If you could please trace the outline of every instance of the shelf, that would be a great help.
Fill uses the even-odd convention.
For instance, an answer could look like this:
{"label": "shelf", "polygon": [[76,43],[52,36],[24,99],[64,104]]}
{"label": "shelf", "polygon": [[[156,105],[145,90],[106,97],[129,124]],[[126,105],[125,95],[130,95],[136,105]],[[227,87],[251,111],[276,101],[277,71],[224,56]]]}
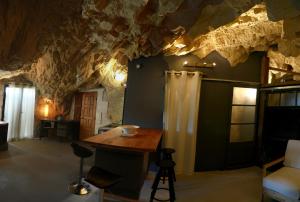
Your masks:
{"label": "shelf", "polygon": [[268,90],[283,90],[287,89],[285,90],[292,89],[300,89],[300,81],[292,81],[288,82],[282,83],[266,84],[262,84],[261,86],[261,90],[263,91]]}
{"label": "shelf", "polygon": [[282,142],[286,142],[290,139],[288,138],[276,137],[272,137],[268,136],[267,138],[266,136],[266,141],[273,141]]}

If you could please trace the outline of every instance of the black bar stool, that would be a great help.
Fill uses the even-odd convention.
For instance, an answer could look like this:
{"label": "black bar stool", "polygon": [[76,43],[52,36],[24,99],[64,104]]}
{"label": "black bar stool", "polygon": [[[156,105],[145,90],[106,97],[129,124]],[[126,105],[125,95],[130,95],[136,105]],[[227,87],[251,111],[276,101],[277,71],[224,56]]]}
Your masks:
{"label": "black bar stool", "polygon": [[[172,148],[164,148],[161,150],[162,154],[162,159],[165,160],[172,160],[173,162],[172,154],[176,152],[176,150]],[[176,177],[175,172],[173,169],[174,176],[173,174],[174,181],[176,181]]]}
{"label": "black bar stool", "polygon": [[[158,162],[157,165],[159,166],[159,170],[157,174],[156,175],[154,182],[152,186],[152,190],[150,200],[150,202],[152,202],[154,199],[158,201],[169,201],[174,202],[176,198],[175,196],[174,181],[174,175],[175,177],[174,169],[175,165],[176,165],[174,161],[167,159],[166,159]],[[159,189],[162,189],[169,190],[169,196],[170,196],[169,200],[163,200],[155,198],[156,191]],[[165,178],[168,177],[168,188],[164,188],[158,187],[159,183],[162,178],[164,184],[165,182]]]}
{"label": "black bar stool", "polygon": [[80,157],[80,166],[78,180],[77,182],[74,182],[69,185],[69,191],[74,194],[81,195],[88,194],[90,190],[89,191],[88,185],[87,185],[82,182],[83,172],[83,166],[84,158],[87,158],[93,155],[93,152],[90,150],[76,143],[71,143],[71,147],[73,148],[73,152],[76,156]]}
{"label": "black bar stool", "polygon": [[175,149],[171,148],[164,148],[161,150],[163,155],[163,159],[168,159],[173,160],[172,155],[172,154],[176,152]]}
{"label": "black bar stool", "polygon": [[100,200],[98,201],[103,202],[104,200],[104,190],[109,188],[121,181],[122,177],[116,174],[110,172],[98,167],[95,166],[91,168],[87,175],[87,177],[85,180],[89,183],[99,188],[100,196]]}

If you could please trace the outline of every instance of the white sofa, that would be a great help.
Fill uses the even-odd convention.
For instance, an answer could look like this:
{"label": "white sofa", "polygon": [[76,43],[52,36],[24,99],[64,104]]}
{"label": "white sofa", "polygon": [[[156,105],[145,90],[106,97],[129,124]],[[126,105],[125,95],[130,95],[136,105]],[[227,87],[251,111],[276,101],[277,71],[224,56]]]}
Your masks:
{"label": "white sofa", "polygon": [[[300,196],[300,140],[289,140],[287,146],[286,152],[284,158],[279,159],[264,166],[264,172],[268,168],[274,165],[283,161],[283,167],[268,175],[263,178],[263,193],[267,195],[272,198],[281,202],[299,202]],[[266,172],[263,173],[266,174]]]}

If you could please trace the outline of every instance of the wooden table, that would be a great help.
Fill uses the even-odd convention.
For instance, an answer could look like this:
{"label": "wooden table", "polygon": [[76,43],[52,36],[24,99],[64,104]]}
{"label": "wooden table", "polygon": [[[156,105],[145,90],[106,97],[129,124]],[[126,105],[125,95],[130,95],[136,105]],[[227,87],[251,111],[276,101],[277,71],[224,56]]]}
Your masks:
{"label": "wooden table", "polygon": [[121,136],[121,127],[117,127],[104,133],[82,140],[92,146],[96,147],[95,165],[112,172],[123,176],[123,180],[118,184],[114,186],[111,190],[113,193],[132,198],[138,199],[140,191],[145,179],[148,169],[149,152],[155,152],[161,139],[163,132],[162,130],[154,129],[145,129],[143,128],[137,129],[137,135],[130,137],[125,137]]}

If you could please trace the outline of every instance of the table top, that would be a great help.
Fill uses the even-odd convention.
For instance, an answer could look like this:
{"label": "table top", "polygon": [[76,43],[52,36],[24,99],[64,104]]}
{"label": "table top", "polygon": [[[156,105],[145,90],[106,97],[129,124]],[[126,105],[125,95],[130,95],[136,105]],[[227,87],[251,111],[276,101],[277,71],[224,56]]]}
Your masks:
{"label": "table top", "polygon": [[163,133],[163,130],[155,129],[149,129],[141,128],[137,129],[137,133],[136,135],[127,137],[121,136],[121,126],[112,129],[103,133],[83,140],[86,143],[96,147],[103,147],[120,149],[136,151],[147,152],[154,152],[156,149],[159,143]]}

